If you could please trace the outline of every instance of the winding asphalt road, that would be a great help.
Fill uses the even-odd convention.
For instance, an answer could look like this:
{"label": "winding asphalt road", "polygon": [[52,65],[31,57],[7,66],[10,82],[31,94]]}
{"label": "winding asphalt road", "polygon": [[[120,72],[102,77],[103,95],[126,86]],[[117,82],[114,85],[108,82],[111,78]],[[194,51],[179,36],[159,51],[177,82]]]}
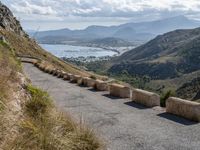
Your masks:
{"label": "winding asphalt road", "polygon": [[200,124],[183,119],[176,116],[165,113],[161,108],[157,107],[153,108],[147,108],[132,102],[128,99],[120,99],[108,96],[108,92],[97,92],[85,87],[80,87],[75,84],[70,83],[57,78],[43,72],[34,67],[32,64],[24,63],[24,71],[31,80],[33,84],[49,92],[50,96],[55,100],[57,107],[69,113],[79,121],[82,120],[89,126],[93,128],[98,135],[103,138],[107,145],[107,149],[112,150],[200,150]]}

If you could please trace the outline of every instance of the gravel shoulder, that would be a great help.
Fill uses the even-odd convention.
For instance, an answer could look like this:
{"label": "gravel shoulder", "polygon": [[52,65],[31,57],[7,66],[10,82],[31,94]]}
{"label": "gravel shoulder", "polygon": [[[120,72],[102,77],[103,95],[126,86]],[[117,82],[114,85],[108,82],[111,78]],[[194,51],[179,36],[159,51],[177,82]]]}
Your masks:
{"label": "gravel shoulder", "polygon": [[97,92],[85,87],[80,87],[76,85],[42,72],[31,64],[23,63],[24,71],[29,79],[31,79],[33,85],[37,86],[47,91],[54,100],[58,108],[71,114],[78,121],[84,122],[96,132],[105,142],[109,150],[200,150],[200,123],[191,122],[185,119],[165,113],[160,107],[151,108],[147,108],[132,102],[128,99],[120,99],[108,96],[108,92]]}

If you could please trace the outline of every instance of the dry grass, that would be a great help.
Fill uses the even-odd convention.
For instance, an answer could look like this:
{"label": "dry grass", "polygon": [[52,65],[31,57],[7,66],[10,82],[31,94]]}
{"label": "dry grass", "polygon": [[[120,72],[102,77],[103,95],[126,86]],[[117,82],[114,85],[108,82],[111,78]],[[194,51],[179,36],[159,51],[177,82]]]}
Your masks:
{"label": "dry grass", "polygon": [[17,72],[21,71],[21,66],[19,62],[17,61],[15,56],[8,44],[1,41],[0,44],[0,90],[0,111],[4,108],[5,104],[5,100],[8,99],[9,95],[9,90],[10,86],[9,82],[15,82],[17,81],[16,74]]}
{"label": "dry grass", "polygon": [[85,128],[80,128],[70,120],[71,119],[64,114],[60,114],[56,112],[54,112],[54,114],[50,116],[46,116],[44,115],[40,116],[40,119],[26,118],[21,124],[21,133],[11,145],[13,145],[8,148],[19,150],[17,149],[26,150],[30,149],[33,150],[95,150],[100,148],[99,142],[95,138],[93,133]]}
{"label": "dry grass", "polygon": [[0,145],[0,149],[4,146],[2,145],[7,145],[7,142],[14,136],[16,129],[16,125],[19,112],[15,111],[14,104],[16,107],[16,100],[15,93],[19,90],[17,85],[18,81],[19,83],[18,72],[21,72],[21,65],[17,60],[14,53],[8,44],[4,42],[0,41],[0,119]]}
{"label": "dry grass", "polygon": [[57,112],[53,106],[52,102],[47,93],[31,86],[28,86],[27,90],[29,91],[32,97],[30,101],[27,101],[25,106],[25,111],[27,115],[20,125],[21,131],[17,138],[7,147],[8,149],[25,150],[31,149],[32,150],[89,150],[93,150],[100,149],[101,145],[98,139],[94,135],[92,131],[88,129],[81,125],[76,124],[68,115]]}

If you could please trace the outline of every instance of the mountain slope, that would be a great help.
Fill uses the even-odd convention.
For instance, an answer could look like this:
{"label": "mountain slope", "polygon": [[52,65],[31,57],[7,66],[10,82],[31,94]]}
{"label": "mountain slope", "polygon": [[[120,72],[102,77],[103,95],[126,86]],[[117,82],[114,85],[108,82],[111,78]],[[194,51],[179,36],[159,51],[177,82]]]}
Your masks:
{"label": "mountain slope", "polygon": [[200,77],[196,77],[198,78],[194,78],[191,82],[188,82],[184,84],[178,89],[177,90],[177,95],[185,98],[191,98],[192,96],[192,100],[199,100],[200,98]]}
{"label": "mountain slope", "polygon": [[117,58],[113,61],[114,63],[113,67],[109,71],[115,73],[120,73],[123,69],[127,70],[131,74],[143,75],[147,75],[154,79],[163,79],[176,77],[181,74],[188,73],[199,70],[200,68],[199,64],[200,62],[200,49],[199,51],[200,43],[200,28],[195,29],[187,30],[178,30],[159,36],[147,43],[137,48],[125,53],[121,56]]}
{"label": "mountain slope", "polygon": [[[200,67],[200,28],[195,29],[181,30],[177,30],[158,36],[154,39],[143,45],[125,53],[122,55],[112,60],[111,65],[112,66],[108,69],[108,73],[115,76],[121,76],[125,73],[129,75],[129,76],[142,78],[147,77],[151,79],[149,83],[146,84],[147,87],[154,91],[165,91],[170,89],[175,90],[178,96],[187,99],[191,99],[195,96],[198,91],[195,87],[200,87],[198,80],[195,78],[199,77]],[[187,84],[187,80],[191,81],[191,84]]]}

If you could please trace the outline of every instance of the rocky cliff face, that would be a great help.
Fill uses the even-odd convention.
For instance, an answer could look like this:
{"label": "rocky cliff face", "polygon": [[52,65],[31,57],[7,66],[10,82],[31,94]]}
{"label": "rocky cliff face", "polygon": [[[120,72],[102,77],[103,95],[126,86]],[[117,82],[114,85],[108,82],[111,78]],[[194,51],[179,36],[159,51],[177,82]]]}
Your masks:
{"label": "rocky cliff face", "polygon": [[20,24],[20,23],[14,16],[8,7],[7,7],[0,2],[0,28],[2,28],[8,31],[10,31],[14,32],[19,35],[21,36],[25,36],[26,34],[23,30]]}

